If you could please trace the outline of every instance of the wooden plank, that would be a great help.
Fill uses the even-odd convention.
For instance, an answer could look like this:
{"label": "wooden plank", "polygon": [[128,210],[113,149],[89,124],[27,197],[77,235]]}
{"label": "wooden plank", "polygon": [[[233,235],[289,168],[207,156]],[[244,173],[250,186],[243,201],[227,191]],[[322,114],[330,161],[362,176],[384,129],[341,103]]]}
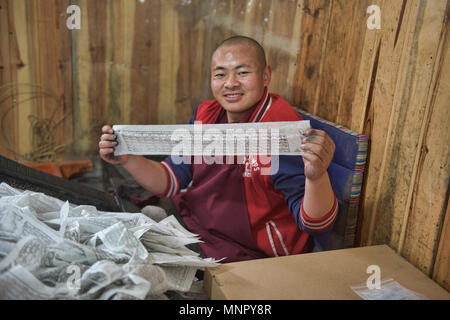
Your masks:
{"label": "wooden plank", "polygon": [[302,29],[302,22],[304,15],[303,7],[302,5],[304,1],[298,0],[295,7],[295,14],[293,18],[292,28],[292,32],[290,36],[290,39],[293,44],[290,49],[291,51],[289,57],[287,68],[287,73],[286,82],[283,91],[279,93],[292,104],[294,101],[293,90],[291,90],[295,82],[295,76],[297,72],[297,58],[300,51],[300,43],[297,39],[301,39]]}
{"label": "wooden plank", "polygon": [[107,28],[108,24],[107,17],[107,0],[99,0],[97,1],[86,1],[87,10],[89,46],[89,61],[91,64],[91,72],[87,83],[88,89],[89,128],[88,126],[86,133],[89,143],[89,149],[85,150],[90,154],[96,154],[98,151],[98,141],[101,128],[104,123],[104,118],[106,114],[107,107],[106,102],[106,95],[107,63],[106,59],[107,37]]}
{"label": "wooden plank", "polygon": [[[32,86],[30,89],[30,97],[33,104],[33,113],[30,114],[31,128],[33,128],[38,120],[44,118],[48,110],[43,108],[43,101],[48,91],[47,86],[40,82],[42,75],[41,54],[44,52],[41,52],[39,47],[41,43],[40,32],[40,27],[39,18],[40,14],[39,3],[35,1],[31,1],[27,3],[29,27],[27,31],[29,34],[29,44],[31,75],[31,82]],[[31,158],[27,160],[34,162],[39,155],[37,144],[40,144],[40,138],[34,137],[34,133],[30,131],[30,138],[32,145],[32,156],[30,153]]]}
{"label": "wooden plank", "polygon": [[68,16],[67,9],[71,2],[70,0],[59,1],[59,30],[60,28],[59,38],[61,41],[61,57],[62,57],[60,66],[62,75],[63,96],[61,100],[63,105],[62,118],[63,133],[64,151],[64,159],[80,159],[80,155],[75,153],[73,149],[73,140],[74,142],[73,129],[74,125],[73,120],[73,74],[72,63],[73,59],[72,54],[72,33],[79,31],[77,30],[71,31],[67,29],[66,23]]}
{"label": "wooden plank", "polygon": [[242,34],[250,36],[251,35],[257,39],[258,42],[262,40],[263,31],[261,27],[264,25],[260,23],[265,19],[261,16],[260,11],[262,5],[261,1],[241,1],[242,8],[240,13],[243,17],[242,19],[243,23],[243,27],[241,31]]}
{"label": "wooden plank", "polygon": [[[446,7],[436,7],[435,15],[423,24],[428,29],[423,31],[423,38],[433,40],[434,35],[439,37],[439,51],[428,57],[430,65],[434,65],[433,72],[433,80],[428,91],[428,101],[420,133],[420,138],[415,159],[411,185],[407,205],[404,216],[403,227],[398,251],[426,274],[432,275],[434,262],[437,252],[440,234],[448,200],[448,183],[450,177],[448,167],[450,134],[448,127],[450,93],[448,89],[450,64],[450,54],[448,50],[448,20],[443,24],[445,20],[442,12],[449,12],[450,4]],[[442,32],[435,33],[440,27]]]}
{"label": "wooden plank", "polygon": [[68,32],[65,21],[65,12],[68,1],[30,1],[29,6],[30,27],[27,31],[30,35],[31,60],[34,91],[37,91],[34,100],[36,108],[35,122],[31,125],[37,127],[38,123],[47,124],[43,135],[42,130],[33,130],[34,138],[34,161],[53,160],[61,156],[64,149],[65,139],[64,121],[65,111],[70,111],[71,106],[65,106],[65,86],[71,86],[64,79],[66,75],[70,78],[71,72],[65,73],[65,69],[70,68],[70,45],[68,48]]}
{"label": "wooden plank", "polygon": [[120,108],[117,103],[117,97],[120,96],[120,81],[117,76],[117,70],[120,70],[120,62],[116,60],[117,50],[120,43],[120,32],[115,34],[116,31],[115,26],[122,24],[115,11],[116,11],[120,5],[120,1],[110,2],[112,1],[106,0],[104,11],[105,10],[104,41],[104,77],[104,107],[103,116],[100,122],[101,126],[99,127],[97,132],[100,132],[102,125],[109,124],[117,123],[112,119],[116,119],[120,114]]}
{"label": "wooden plank", "polygon": [[316,99],[319,87],[320,79],[320,69],[322,58],[322,53],[326,43],[328,27],[330,17],[331,1],[323,0],[305,0],[302,9],[304,12],[301,25],[300,48],[297,59],[296,73],[293,88],[293,104],[311,113],[315,112]]}
{"label": "wooden plank", "polygon": [[[364,31],[364,39],[362,52],[359,65],[359,71],[357,77],[357,82],[355,94],[352,105],[351,122],[350,128],[360,133],[370,134],[372,125],[371,127],[370,107],[373,103],[374,77],[378,67],[375,62],[379,62],[380,46],[380,39],[384,33],[384,29],[378,30],[379,29],[367,30]],[[382,26],[384,26],[386,22],[391,22],[392,19],[383,14],[382,17]],[[372,4],[382,7],[383,1],[381,0],[373,1]],[[389,13],[395,13],[395,11],[390,11]],[[365,19],[369,18],[366,14]]]}
{"label": "wooden plank", "polygon": [[303,12],[301,4],[302,1],[272,1],[269,12],[273,13],[267,18],[268,29],[260,29],[259,26],[265,26],[264,20],[267,16],[262,7],[257,7],[258,11],[253,20],[249,24],[253,26],[253,32],[249,35],[258,38],[259,33],[264,35],[262,43],[266,50],[267,59],[272,68],[272,78],[269,90],[280,95],[290,102],[293,100],[291,87],[295,76],[295,65],[300,47],[299,41],[294,39],[300,39],[301,23]]}
{"label": "wooden plank", "polygon": [[[360,96],[355,99],[359,104],[358,108],[364,107],[365,111],[356,113],[362,123],[362,128],[361,132],[369,136],[371,140],[369,151],[369,158],[364,188],[363,208],[364,214],[361,235],[361,244],[366,245],[375,242],[376,226],[384,226],[385,234],[379,236],[376,243],[386,243],[390,244],[391,220],[393,212],[383,207],[382,199],[389,199],[389,188],[393,185],[384,179],[395,172],[386,172],[386,167],[393,145],[389,140],[395,132],[397,122],[399,103],[395,104],[394,99],[401,89],[402,82],[398,79],[406,72],[401,68],[408,60],[406,51],[408,47],[409,33],[405,31],[401,32],[395,47],[395,33],[391,31],[398,29],[403,1],[385,1],[381,4],[382,20],[382,29],[371,35],[372,31],[366,31],[367,36],[373,37],[375,47],[366,47],[372,51],[372,63],[369,69],[362,67],[367,77],[363,90],[357,91]],[[408,18],[412,11],[413,5],[411,5],[405,14]],[[369,54],[360,61],[364,62]]]}
{"label": "wooden plank", "polygon": [[175,99],[175,114],[174,123],[185,123],[193,116],[196,105],[192,104],[192,88],[199,86],[196,84],[202,81],[208,82],[209,78],[207,75],[199,75],[200,79],[192,79],[191,74],[193,71],[192,62],[199,53],[199,49],[192,45],[197,40],[193,37],[194,33],[192,31],[194,27],[195,7],[192,3],[186,2],[177,3],[175,8],[177,13],[178,21],[178,38],[180,55],[179,56],[180,61],[178,71],[176,77],[176,91],[174,99]]}
{"label": "wooden plank", "polygon": [[[13,1],[14,27],[16,31],[16,36],[21,64],[17,71],[17,75],[18,93],[22,92],[24,93],[30,90],[31,78],[31,64],[29,56],[28,37],[28,20],[25,0]],[[28,117],[29,115],[33,114],[33,99],[29,100],[29,96],[18,96],[18,127],[20,128],[19,135],[19,143],[16,148],[18,153],[21,155],[25,155],[32,151],[31,136],[31,126]]]}
{"label": "wooden plank", "polygon": [[343,0],[334,0],[333,2],[329,26],[328,37],[323,58],[323,70],[320,85],[320,94],[318,97],[315,114],[327,120],[337,122],[337,117],[342,85],[341,79],[345,72],[346,68],[350,68],[350,66],[346,66],[345,56],[341,50],[349,46],[348,41],[348,37],[351,33],[352,19],[355,7],[353,3]]}
{"label": "wooden plank", "polygon": [[[375,153],[380,155],[379,170],[376,179],[374,198],[374,204],[371,211],[371,222],[369,234],[369,244],[380,243],[387,243],[392,247],[396,249],[399,244],[392,241],[392,237],[395,236],[393,228],[400,227],[392,221],[396,218],[398,223],[400,221],[399,212],[396,212],[393,203],[396,199],[392,195],[396,186],[397,168],[393,167],[398,165],[399,145],[394,145],[395,137],[403,127],[405,123],[399,123],[399,117],[405,113],[405,106],[400,101],[404,91],[410,84],[406,75],[410,62],[409,56],[413,41],[412,37],[415,34],[409,31],[415,23],[418,15],[418,7],[414,4],[410,3],[405,13],[408,23],[405,27],[407,29],[401,33],[411,35],[406,37],[401,50],[398,54],[393,55],[397,57],[396,61],[400,61],[395,74],[392,69],[383,69],[387,71],[385,76],[382,67],[389,66],[380,61],[379,78],[389,77],[394,86],[391,96],[384,95],[384,99],[375,100],[383,103],[378,108],[375,103],[375,109],[387,114],[389,117],[383,119],[385,124],[377,125],[375,122],[374,127],[379,130],[387,124],[387,130],[383,130],[381,134],[385,139],[376,139],[373,134],[372,139],[376,141],[383,141],[382,153]],[[394,33],[390,32],[389,34],[393,49],[394,52],[396,50]],[[389,114],[382,108],[386,105],[391,107]],[[395,151],[395,158],[390,154]],[[401,10],[396,10],[401,16]],[[398,241],[399,231],[396,240]],[[404,198],[399,200],[404,202]],[[384,8],[383,12],[388,9]]]}
{"label": "wooden plank", "polygon": [[435,261],[432,279],[443,287],[448,291],[450,291],[450,227],[450,206],[448,206],[448,197],[447,200],[447,208],[444,221],[442,230],[440,236],[440,240],[437,255]]}
{"label": "wooden plank", "polygon": [[209,81],[204,80],[209,80],[210,74],[209,67],[204,62],[205,53],[204,51],[205,47],[206,25],[203,19],[193,20],[193,25],[190,31],[189,51],[191,52],[189,60],[190,69],[188,83],[189,81],[191,108],[196,108],[202,101],[202,99],[205,94],[203,88],[205,81],[209,86]]}
{"label": "wooden plank", "polygon": [[352,17],[352,23],[347,31],[350,34],[346,37],[347,41],[343,48],[345,48],[345,67],[340,80],[340,94],[339,103],[337,109],[338,110],[336,122],[349,128],[352,130],[356,131],[360,128],[352,127],[353,111],[355,107],[354,102],[358,78],[358,74],[361,64],[362,54],[365,36],[368,31],[366,23],[367,15],[366,11],[368,6],[374,4],[372,0],[354,2],[354,9]]}
{"label": "wooden plank", "polygon": [[130,123],[131,107],[131,59],[133,52],[133,39],[134,25],[133,20],[135,12],[135,2],[129,2],[122,0],[109,2],[107,12],[107,39],[106,43],[107,47],[106,52],[106,101],[107,111],[102,121],[106,124]]}
{"label": "wooden plank", "polygon": [[121,60],[124,64],[121,73],[118,75],[122,80],[120,100],[121,114],[121,119],[123,123],[130,123],[130,118],[132,109],[131,102],[131,88],[133,84],[131,82],[131,75],[132,71],[131,66],[131,61],[133,53],[133,40],[135,8],[135,2],[131,3],[128,1],[123,0],[121,3],[121,9],[116,13],[120,16],[123,23],[115,28],[116,32],[121,35],[122,40],[118,46],[122,49]]}
{"label": "wooden plank", "polygon": [[175,81],[180,65],[179,31],[178,26],[178,15],[173,1],[162,1],[160,15],[161,13],[160,28],[160,53],[159,58],[160,68],[159,79],[160,87],[158,101],[158,123],[164,123],[169,124],[175,122],[175,99],[177,88],[177,82]]}
{"label": "wooden plank", "polygon": [[[437,180],[430,181],[433,190],[437,189],[441,195],[442,191],[443,182],[447,181],[447,190],[444,197],[435,196],[437,203],[432,205],[435,211],[439,209],[440,204],[445,215],[441,213],[442,229],[438,231],[436,237],[440,237],[436,257],[434,262],[432,278],[450,292],[450,217],[449,194],[449,170],[448,151],[449,145],[445,143],[448,139],[449,132],[448,127],[449,112],[448,108],[449,94],[448,86],[450,82],[450,59],[448,35],[448,18],[446,22],[444,35],[445,43],[442,50],[442,55],[444,59],[438,84],[437,90],[435,94],[434,107],[434,113],[431,119],[428,134],[429,135],[426,139],[428,146],[433,146],[432,151],[428,153],[427,167],[422,170],[423,180],[425,179],[425,174],[432,175],[437,173],[442,180],[438,180],[439,184],[436,189],[435,184]],[[439,162],[434,162],[434,153],[438,153]],[[449,14],[449,2],[447,2],[447,17]],[[438,142],[438,146],[434,147],[434,142]],[[437,149],[444,144],[441,150]],[[444,152],[445,148],[447,151],[446,155]],[[430,167],[433,171],[428,170]],[[429,177],[430,180],[435,178]],[[438,165],[441,161],[441,166]]]}
{"label": "wooden plank", "polygon": [[130,122],[134,124],[154,124],[158,123],[158,100],[160,88],[159,78],[160,70],[159,58],[160,54],[160,39],[161,35],[160,28],[160,15],[161,5],[160,1],[147,1],[143,3],[136,3],[134,22],[133,53],[131,63],[131,107]]}
{"label": "wooden plank", "polygon": [[87,10],[86,0],[78,0],[73,3],[79,6],[81,10],[81,30],[71,31],[72,49],[72,63],[73,69],[72,73],[73,89],[72,91],[73,95],[73,152],[83,156],[90,147],[91,141],[86,137],[90,124],[90,108],[88,96],[88,85],[91,72],[92,63],[90,62],[89,51],[89,35],[90,21]]}
{"label": "wooden plank", "polygon": [[21,63],[17,55],[17,47],[13,19],[13,3],[10,1],[2,1],[0,4],[0,82],[1,86],[0,95],[0,122],[1,136],[0,150],[4,156],[14,159],[18,158],[17,152],[15,151],[18,139],[17,130],[17,90],[14,85],[17,81],[17,65]]}
{"label": "wooden plank", "polygon": [[377,223],[371,236],[375,243],[388,243],[393,248],[398,249],[402,227],[404,222],[404,213],[408,206],[408,190],[413,178],[414,162],[410,160],[416,153],[419,140],[420,127],[424,118],[430,85],[433,73],[433,65],[429,63],[431,56],[436,56],[439,40],[440,26],[432,23],[435,19],[443,18],[444,14],[445,3],[434,3],[428,6],[426,2],[407,2],[404,16],[408,18],[404,26],[407,37],[401,59],[393,100],[391,116],[389,120],[389,127],[377,189],[374,211],[377,217]]}
{"label": "wooden plank", "polygon": [[393,100],[400,61],[401,53],[405,44],[405,33],[402,33],[398,45],[394,47],[394,35],[391,31],[397,29],[402,5],[401,1],[375,2],[381,9],[382,15],[381,30],[366,30],[364,49],[362,54],[352,117],[352,127],[357,128],[357,131],[369,136],[370,140],[367,163],[361,201],[358,232],[358,242],[363,246],[371,243],[374,232],[375,222],[379,223],[377,214],[379,198],[383,189],[380,184],[384,181],[380,175],[383,171],[385,161],[384,157],[389,153],[386,149],[388,133],[392,126]]}

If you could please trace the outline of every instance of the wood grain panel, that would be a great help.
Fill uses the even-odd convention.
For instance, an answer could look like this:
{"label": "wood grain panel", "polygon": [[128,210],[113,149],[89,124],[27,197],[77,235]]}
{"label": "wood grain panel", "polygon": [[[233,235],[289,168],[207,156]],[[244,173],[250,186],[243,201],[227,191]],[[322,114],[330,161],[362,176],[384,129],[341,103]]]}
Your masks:
{"label": "wood grain panel", "polygon": [[[269,88],[271,91],[276,92],[284,97],[287,101],[292,101],[292,91],[293,77],[295,76],[296,62],[299,51],[299,43],[301,28],[301,21],[304,14],[301,1],[272,1],[270,10],[273,14],[268,18],[269,29],[265,30],[255,30],[264,33],[264,39],[260,42],[266,49],[268,62],[272,67],[272,79]],[[261,7],[256,17],[258,19],[251,24],[258,26],[265,25],[266,14]],[[283,20],[285,23],[278,23]],[[251,33],[250,36],[255,36]]]}
{"label": "wood grain panel", "polygon": [[131,92],[132,88],[131,77],[132,70],[131,60],[133,53],[133,40],[135,8],[136,2],[123,0],[108,2],[107,31],[106,70],[107,70],[106,93],[106,113],[103,118],[104,124],[130,123],[131,109]]}
{"label": "wood grain panel", "polygon": [[[69,2],[67,1],[35,1],[29,1],[30,22],[31,50],[33,70],[32,74],[33,83],[39,86],[46,93],[35,98],[36,112],[36,116],[41,119],[49,122],[49,133],[53,138],[53,147],[49,151],[51,159],[56,159],[51,153],[58,154],[63,150],[66,139],[64,126],[66,113],[70,113],[71,106],[65,104],[65,85],[71,84],[64,80],[66,76],[70,78],[70,59],[67,55],[69,51],[68,42],[69,33],[66,24],[66,17],[65,12]],[[64,68],[69,69],[66,74]],[[38,140],[43,138],[39,136]]]}
{"label": "wood grain panel", "polygon": [[90,22],[87,11],[86,0],[80,0],[75,3],[81,8],[81,30],[72,31],[71,35],[72,45],[72,64],[73,68],[72,73],[73,86],[72,90],[73,96],[73,149],[76,154],[85,155],[88,150],[93,148],[89,145],[93,143],[88,136],[90,124],[90,108],[88,95],[89,89],[88,85],[91,73],[92,66],[89,55],[89,34]]}
{"label": "wood grain panel", "polygon": [[[394,34],[385,30],[394,30],[398,26],[399,14],[402,5],[400,1],[384,2],[379,4],[383,15],[381,30],[367,30],[363,54],[362,55],[358,86],[355,99],[355,115],[359,119],[351,121],[355,127],[359,125],[359,131],[370,137],[368,165],[365,174],[365,181],[362,204],[364,214],[360,217],[362,221],[361,240],[362,245],[370,244],[374,233],[375,225],[380,223],[379,219],[383,219],[385,213],[386,233],[390,235],[391,224],[389,220],[392,213],[384,210],[378,215],[380,197],[385,195],[386,188],[383,181],[386,159],[390,151],[385,149],[393,146],[386,141],[394,123],[392,116],[395,112],[393,108],[393,100],[396,90],[396,83],[404,41],[403,36],[395,49],[394,46]],[[390,241],[389,236],[383,240]]]}
{"label": "wood grain panel", "polygon": [[321,79],[316,109],[315,113],[319,116],[330,121],[336,121],[338,112],[341,91],[341,80],[346,68],[345,54],[335,54],[344,48],[348,47],[348,35],[350,35],[350,29],[352,25],[352,18],[354,11],[354,4],[344,0],[332,0],[331,18],[328,27],[328,34],[324,56],[322,57],[323,61]]}
{"label": "wood grain panel", "polygon": [[131,107],[130,122],[136,124],[153,124],[158,123],[158,110],[159,82],[160,66],[159,62],[160,50],[160,26],[159,19],[161,7],[160,1],[147,1],[143,3],[136,3],[134,22],[134,26],[133,49],[131,65]]}
{"label": "wood grain panel", "polygon": [[[435,33],[436,27],[432,29],[433,24],[439,24],[445,19],[441,12],[449,12],[444,8],[436,12],[432,21],[429,21],[423,29],[424,31],[423,37],[431,40],[435,37],[439,37],[439,51],[427,56],[430,65],[434,65],[433,70],[433,80],[430,86],[425,114],[423,120],[414,165],[413,182],[410,186],[409,200],[404,217],[400,251],[404,257],[417,266],[425,273],[431,277],[439,243],[440,235],[448,202],[449,168],[449,150],[450,132],[448,128],[450,92],[447,86],[450,82],[450,75],[442,71],[450,69],[450,53],[448,49],[448,21],[440,34]],[[433,29],[433,35],[429,33]]]}
{"label": "wood grain panel", "polygon": [[[28,36],[27,32],[28,24],[23,23],[22,21],[28,21],[26,6],[26,2],[23,0],[13,2],[14,25],[21,65],[17,71],[17,83],[25,84],[29,84],[32,82],[31,77],[31,65],[29,57]],[[15,147],[17,153],[22,154],[26,154],[32,152],[31,124],[28,118],[29,114],[34,114],[33,100],[28,97],[23,97],[19,94],[30,90],[31,86],[18,85],[18,113],[19,139],[18,145]]]}
{"label": "wood grain panel", "polygon": [[[345,56],[340,59],[344,59],[345,67],[343,72],[340,77],[340,81],[338,84],[340,87],[340,94],[338,106],[338,113],[335,122],[357,131],[359,129],[352,127],[353,111],[356,107],[354,102],[359,71],[361,67],[362,54],[366,34],[368,31],[366,22],[367,16],[366,10],[368,6],[375,3],[371,0],[361,0],[353,4],[352,20],[347,31],[349,34],[346,38],[344,49]],[[344,15],[342,19],[347,19],[348,17]],[[338,61],[338,63],[342,63],[342,61]]]}
{"label": "wood grain panel", "polygon": [[96,1],[86,1],[87,8],[88,32],[89,45],[88,50],[89,54],[87,63],[91,63],[91,72],[88,79],[88,101],[87,99],[89,114],[89,126],[86,131],[86,137],[89,141],[90,149],[86,151],[90,154],[96,154],[98,148],[97,144],[101,127],[104,121],[104,118],[107,113],[106,97],[107,63],[106,57],[107,53],[107,16],[108,2],[105,0],[100,0]]}
{"label": "wood grain panel", "polygon": [[177,89],[177,76],[180,65],[180,56],[178,20],[178,15],[174,1],[162,1],[160,15],[160,45],[159,64],[160,66],[159,81],[160,86],[158,104],[158,123],[175,123],[175,100]]}
{"label": "wood grain panel", "polygon": [[[426,2],[409,2],[406,6],[405,15],[410,12],[404,32],[408,35],[402,54],[400,67],[393,102],[393,106],[387,138],[381,178],[377,191],[379,195],[376,201],[377,207],[378,226],[385,224],[392,228],[375,228],[374,241],[384,241],[388,240],[391,247],[398,249],[404,220],[405,211],[409,211],[409,192],[410,186],[414,181],[414,160],[420,137],[420,129],[423,125],[430,86],[433,78],[433,69],[430,65],[430,56],[436,56],[438,48],[440,32],[436,32],[436,27],[442,26],[444,7],[436,6],[428,6]],[[436,19],[442,23],[433,26],[431,22]]]}
{"label": "wood grain panel", "polygon": [[193,94],[193,88],[197,87],[197,83],[202,76],[202,81],[208,81],[208,76],[198,74],[198,79],[192,78],[190,73],[194,72],[194,66],[193,61],[195,61],[197,56],[202,56],[202,54],[198,54],[200,48],[194,45],[197,43],[196,34],[192,32],[194,28],[195,7],[188,5],[182,2],[176,5],[176,12],[178,12],[178,18],[179,58],[179,66],[176,78],[176,92],[173,98],[175,109],[174,123],[186,123],[186,119],[190,119],[194,113],[195,105],[192,100]]}
{"label": "wood grain panel", "polygon": [[440,240],[437,254],[436,258],[434,262],[433,279],[434,280],[447,290],[450,291],[450,233],[450,208],[448,205],[448,197],[447,200],[447,208],[444,221],[442,230],[440,234]]}
{"label": "wood grain panel", "polygon": [[4,154],[14,159],[18,158],[16,147],[18,143],[18,139],[17,124],[18,120],[17,109],[17,88],[15,84],[17,81],[17,67],[22,63],[18,53],[18,47],[17,40],[15,36],[13,9],[13,1],[0,1],[0,29],[2,33],[0,40],[0,124],[1,128],[0,133],[0,151]]}
{"label": "wood grain panel", "polygon": [[300,43],[300,49],[297,60],[297,65],[294,85],[293,88],[293,103],[298,106],[311,113],[314,113],[317,105],[316,98],[318,92],[320,80],[320,73],[322,57],[325,46],[328,33],[328,27],[330,15],[331,2],[326,0],[312,0],[304,2],[303,7],[304,14],[302,19]]}

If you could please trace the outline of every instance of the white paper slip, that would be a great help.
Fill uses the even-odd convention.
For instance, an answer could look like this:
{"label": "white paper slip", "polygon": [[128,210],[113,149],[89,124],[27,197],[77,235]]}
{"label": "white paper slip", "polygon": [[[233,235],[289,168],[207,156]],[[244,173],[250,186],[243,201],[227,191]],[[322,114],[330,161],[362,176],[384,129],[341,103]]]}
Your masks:
{"label": "white paper slip", "polygon": [[114,133],[117,137],[118,144],[115,148],[114,156],[127,154],[142,155],[206,156],[235,156],[258,155],[302,155],[301,143],[304,131],[310,128],[310,121],[289,121],[284,122],[243,123],[235,124],[206,124],[196,123],[192,125],[117,125],[113,126]]}

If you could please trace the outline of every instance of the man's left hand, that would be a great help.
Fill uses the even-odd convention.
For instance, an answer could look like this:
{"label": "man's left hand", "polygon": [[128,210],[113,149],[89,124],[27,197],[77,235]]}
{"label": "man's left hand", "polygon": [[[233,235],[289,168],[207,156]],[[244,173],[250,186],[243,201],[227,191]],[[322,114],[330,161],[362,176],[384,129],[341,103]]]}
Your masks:
{"label": "man's left hand", "polygon": [[331,138],[324,131],[310,128],[303,133],[305,137],[302,141],[302,149],[305,151],[302,157],[305,167],[304,171],[306,178],[312,181],[321,177],[327,170],[333,157],[335,149],[335,145]]}

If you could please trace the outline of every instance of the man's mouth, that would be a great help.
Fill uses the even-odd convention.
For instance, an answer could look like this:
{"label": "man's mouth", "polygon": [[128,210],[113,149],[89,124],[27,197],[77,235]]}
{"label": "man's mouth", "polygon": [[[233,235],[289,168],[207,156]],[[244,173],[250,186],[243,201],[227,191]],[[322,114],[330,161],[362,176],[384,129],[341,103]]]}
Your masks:
{"label": "man's mouth", "polygon": [[229,102],[235,102],[240,100],[243,95],[243,93],[225,93],[224,96],[225,100]]}

